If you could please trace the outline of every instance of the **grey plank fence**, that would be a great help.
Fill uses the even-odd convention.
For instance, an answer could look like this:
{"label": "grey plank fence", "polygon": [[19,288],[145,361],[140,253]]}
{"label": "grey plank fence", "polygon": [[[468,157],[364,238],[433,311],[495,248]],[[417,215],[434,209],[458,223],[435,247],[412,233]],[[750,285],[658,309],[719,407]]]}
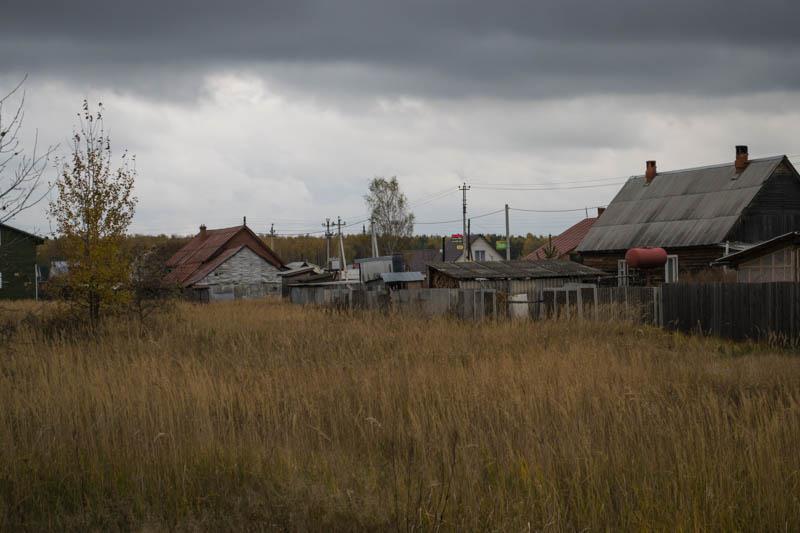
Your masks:
{"label": "grey plank fence", "polygon": [[693,284],[670,284],[662,286],[664,325],[669,328],[690,332],[695,331],[732,339],[770,339],[780,341],[796,341],[800,332],[800,283],[715,283]]}
{"label": "grey plank fence", "polygon": [[448,315],[463,319],[480,320],[497,317],[497,292],[493,289],[411,289],[392,291],[381,289],[372,290],[356,288],[292,287],[289,298],[292,303],[304,305],[316,305],[339,310],[354,310],[358,309],[415,314],[426,316]]}

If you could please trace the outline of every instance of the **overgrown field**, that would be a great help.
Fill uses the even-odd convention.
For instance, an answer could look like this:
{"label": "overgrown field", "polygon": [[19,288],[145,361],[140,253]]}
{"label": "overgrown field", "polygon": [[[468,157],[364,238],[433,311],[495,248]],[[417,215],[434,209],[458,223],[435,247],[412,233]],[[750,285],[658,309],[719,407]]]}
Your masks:
{"label": "overgrown field", "polygon": [[147,330],[132,322],[116,321],[92,341],[22,329],[0,351],[0,529],[284,529],[297,530],[424,529],[517,531],[540,530],[800,530],[800,357],[763,347],[686,336],[620,323],[467,323],[365,314],[344,315],[260,301],[200,306],[182,305]]}

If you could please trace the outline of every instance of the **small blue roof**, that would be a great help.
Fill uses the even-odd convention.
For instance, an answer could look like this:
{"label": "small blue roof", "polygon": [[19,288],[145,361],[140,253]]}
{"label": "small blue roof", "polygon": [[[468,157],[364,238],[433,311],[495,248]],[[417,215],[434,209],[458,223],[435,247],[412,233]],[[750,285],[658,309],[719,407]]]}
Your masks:
{"label": "small blue roof", "polygon": [[382,279],[385,283],[406,282],[410,282],[423,281],[426,277],[420,272],[390,272],[386,273],[381,273],[380,275]]}

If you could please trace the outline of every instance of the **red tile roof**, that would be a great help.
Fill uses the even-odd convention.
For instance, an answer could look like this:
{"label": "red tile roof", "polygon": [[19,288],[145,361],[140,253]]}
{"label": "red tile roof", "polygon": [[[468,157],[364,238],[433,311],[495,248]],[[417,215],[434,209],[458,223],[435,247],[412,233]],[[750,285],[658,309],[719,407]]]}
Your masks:
{"label": "red tile roof", "polygon": [[164,278],[164,284],[187,287],[200,280],[229,258],[246,246],[258,255],[278,268],[283,268],[283,261],[251,230],[246,226],[236,226],[228,228],[206,230],[204,238],[199,234],[166,261],[166,266],[171,270]]}
{"label": "red tile roof", "polygon": [[[556,251],[556,258],[561,259],[570,254],[580,243],[589,231],[597,219],[597,217],[592,218],[587,218],[575,224],[556,237],[552,238],[552,244]],[[533,261],[547,259],[545,251],[549,243],[540,247],[536,250],[525,257],[526,260]]]}

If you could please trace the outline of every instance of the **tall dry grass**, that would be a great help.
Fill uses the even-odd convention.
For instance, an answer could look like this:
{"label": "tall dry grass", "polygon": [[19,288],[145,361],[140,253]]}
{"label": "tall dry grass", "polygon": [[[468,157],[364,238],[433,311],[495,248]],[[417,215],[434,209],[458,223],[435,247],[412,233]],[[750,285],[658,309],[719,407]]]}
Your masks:
{"label": "tall dry grass", "polygon": [[22,329],[0,357],[0,525],[4,529],[270,529],[313,530],[392,529],[501,530],[799,530],[800,521],[800,358],[754,346],[690,337],[618,323],[565,322],[477,324],[364,314],[342,315],[272,303],[244,302],[204,306],[183,305],[151,331],[121,321],[111,325],[95,341],[43,336]]}

